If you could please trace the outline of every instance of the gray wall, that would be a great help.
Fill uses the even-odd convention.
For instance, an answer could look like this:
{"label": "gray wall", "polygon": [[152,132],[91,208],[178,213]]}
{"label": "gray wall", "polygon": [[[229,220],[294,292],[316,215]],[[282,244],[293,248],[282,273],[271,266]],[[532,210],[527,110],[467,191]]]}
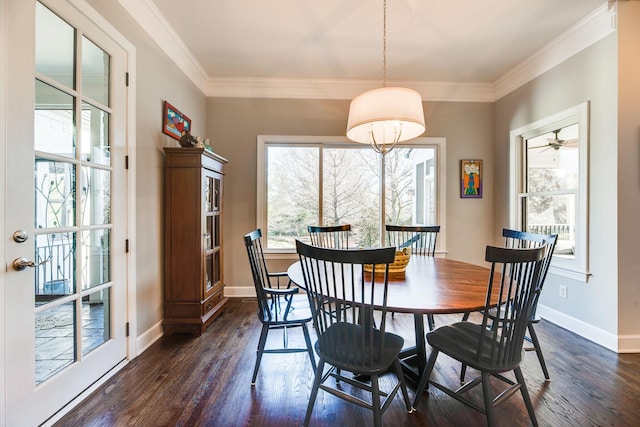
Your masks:
{"label": "gray wall", "polygon": [[137,300],[137,328],[139,335],[147,332],[162,320],[162,266],[163,244],[162,238],[163,168],[163,146],[179,146],[176,140],[162,133],[163,100],[167,100],[191,119],[194,135],[204,134],[206,118],[206,97],[183,73],[117,2],[89,0],[90,4],[133,44],[136,49],[136,127],[136,161],[135,165],[137,214],[135,219],[137,252],[135,257]]}
{"label": "gray wall", "polygon": [[[241,236],[256,227],[256,135],[302,135],[345,136],[349,101],[330,100],[258,99],[209,98],[207,102],[207,133],[216,152],[230,161],[225,167],[224,201],[224,248],[225,284],[230,287],[253,287]],[[493,216],[494,197],[493,186],[493,103],[467,103],[425,102],[425,114],[427,122],[426,136],[447,137],[447,246],[449,258],[478,263],[483,263],[485,245],[493,239],[492,231],[495,227]],[[485,168],[484,197],[480,199],[459,199],[459,169],[460,159],[483,159]],[[293,255],[289,260],[271,261],[270,269],[285,269],[294,259]]]}
{"label": "gray wall", "polygon": [[[615,34],[604,39],[496,102],[496,114],[495,199],[494,210],[497,226],[508,224],[509,212],[509,131],[590,100],[589,221],[588,231],[590,236],[589,269],[592,274],[588,284],[550,275],[541,298],[541,304],[612,334],[617,334],[617,226],[615,221],[618,203],[617,190],[617,64],[617,38]],[[568,299],[559,298],[558,287],[561,283],[568,287]]]}

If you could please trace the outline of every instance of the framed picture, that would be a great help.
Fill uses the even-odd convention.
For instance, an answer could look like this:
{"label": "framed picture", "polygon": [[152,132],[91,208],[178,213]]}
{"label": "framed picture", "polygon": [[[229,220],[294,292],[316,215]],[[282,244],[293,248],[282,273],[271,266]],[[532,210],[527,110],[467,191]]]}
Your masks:
{"label": "framed picture", "polygon": [[180,140],[183,131],[190,131],[191,125],[191,120],[168,102],[164,100],[163,125],[163,132],[177,140]]}
{"label": "framed picture", "polygon": [[471,159],[467,160],[461,160],[460,198],[481,198],[483,190],[483,173],[482,160],[476,160]]}

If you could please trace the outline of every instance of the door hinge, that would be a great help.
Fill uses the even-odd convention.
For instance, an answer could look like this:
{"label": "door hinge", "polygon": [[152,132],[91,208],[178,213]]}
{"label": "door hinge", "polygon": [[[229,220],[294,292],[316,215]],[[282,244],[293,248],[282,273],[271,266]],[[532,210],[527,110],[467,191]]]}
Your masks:
{"label": "door hinge", "polygon": [[130,325],[128,321],[125,326],[125,329],[126,337],[129,337],[130,333]]}
{"label": "door hinge", "polygon": [[128,88],[129,84],[129,74],[127,71],[125,74],[125,84]]}
{"label": "door hinge", "polygon": [[126,239],[125,242],[125,253],[129,253],[129,239]]}
{"label": "door hinge", "polygon": [[125,157],[125,169],[128,170],[129,168],[129,157],[127,154]]}

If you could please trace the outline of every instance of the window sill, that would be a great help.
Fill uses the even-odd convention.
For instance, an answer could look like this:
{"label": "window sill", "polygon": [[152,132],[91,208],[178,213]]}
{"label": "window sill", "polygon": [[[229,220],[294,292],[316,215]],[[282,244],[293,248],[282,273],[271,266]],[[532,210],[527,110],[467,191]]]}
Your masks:
{"label": "window sill", "polygon": [[551,274],[563,277],[580,282],[584,283],[588,283],[589,278],[591,275],[591,273],[584,271],[580,271],[563,268],[551,265],[549,269],[548,273]]}

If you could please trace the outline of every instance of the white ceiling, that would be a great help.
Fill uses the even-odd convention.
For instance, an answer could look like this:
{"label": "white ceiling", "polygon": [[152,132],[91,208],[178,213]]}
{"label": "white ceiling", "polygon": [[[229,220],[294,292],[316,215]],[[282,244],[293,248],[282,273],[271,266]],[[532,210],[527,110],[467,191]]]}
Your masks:
{"label": "white ceiling", "polygon": [[[179,3],[174,0],[152,0],[208,75],[213,78],[247,77],[252,78],[378,80],[382,81],[383,0],[193,0]],[[387,0],[387,73],[389,81],[444,81],[493,83],[510,70],[604,4],[607,0]]]}

